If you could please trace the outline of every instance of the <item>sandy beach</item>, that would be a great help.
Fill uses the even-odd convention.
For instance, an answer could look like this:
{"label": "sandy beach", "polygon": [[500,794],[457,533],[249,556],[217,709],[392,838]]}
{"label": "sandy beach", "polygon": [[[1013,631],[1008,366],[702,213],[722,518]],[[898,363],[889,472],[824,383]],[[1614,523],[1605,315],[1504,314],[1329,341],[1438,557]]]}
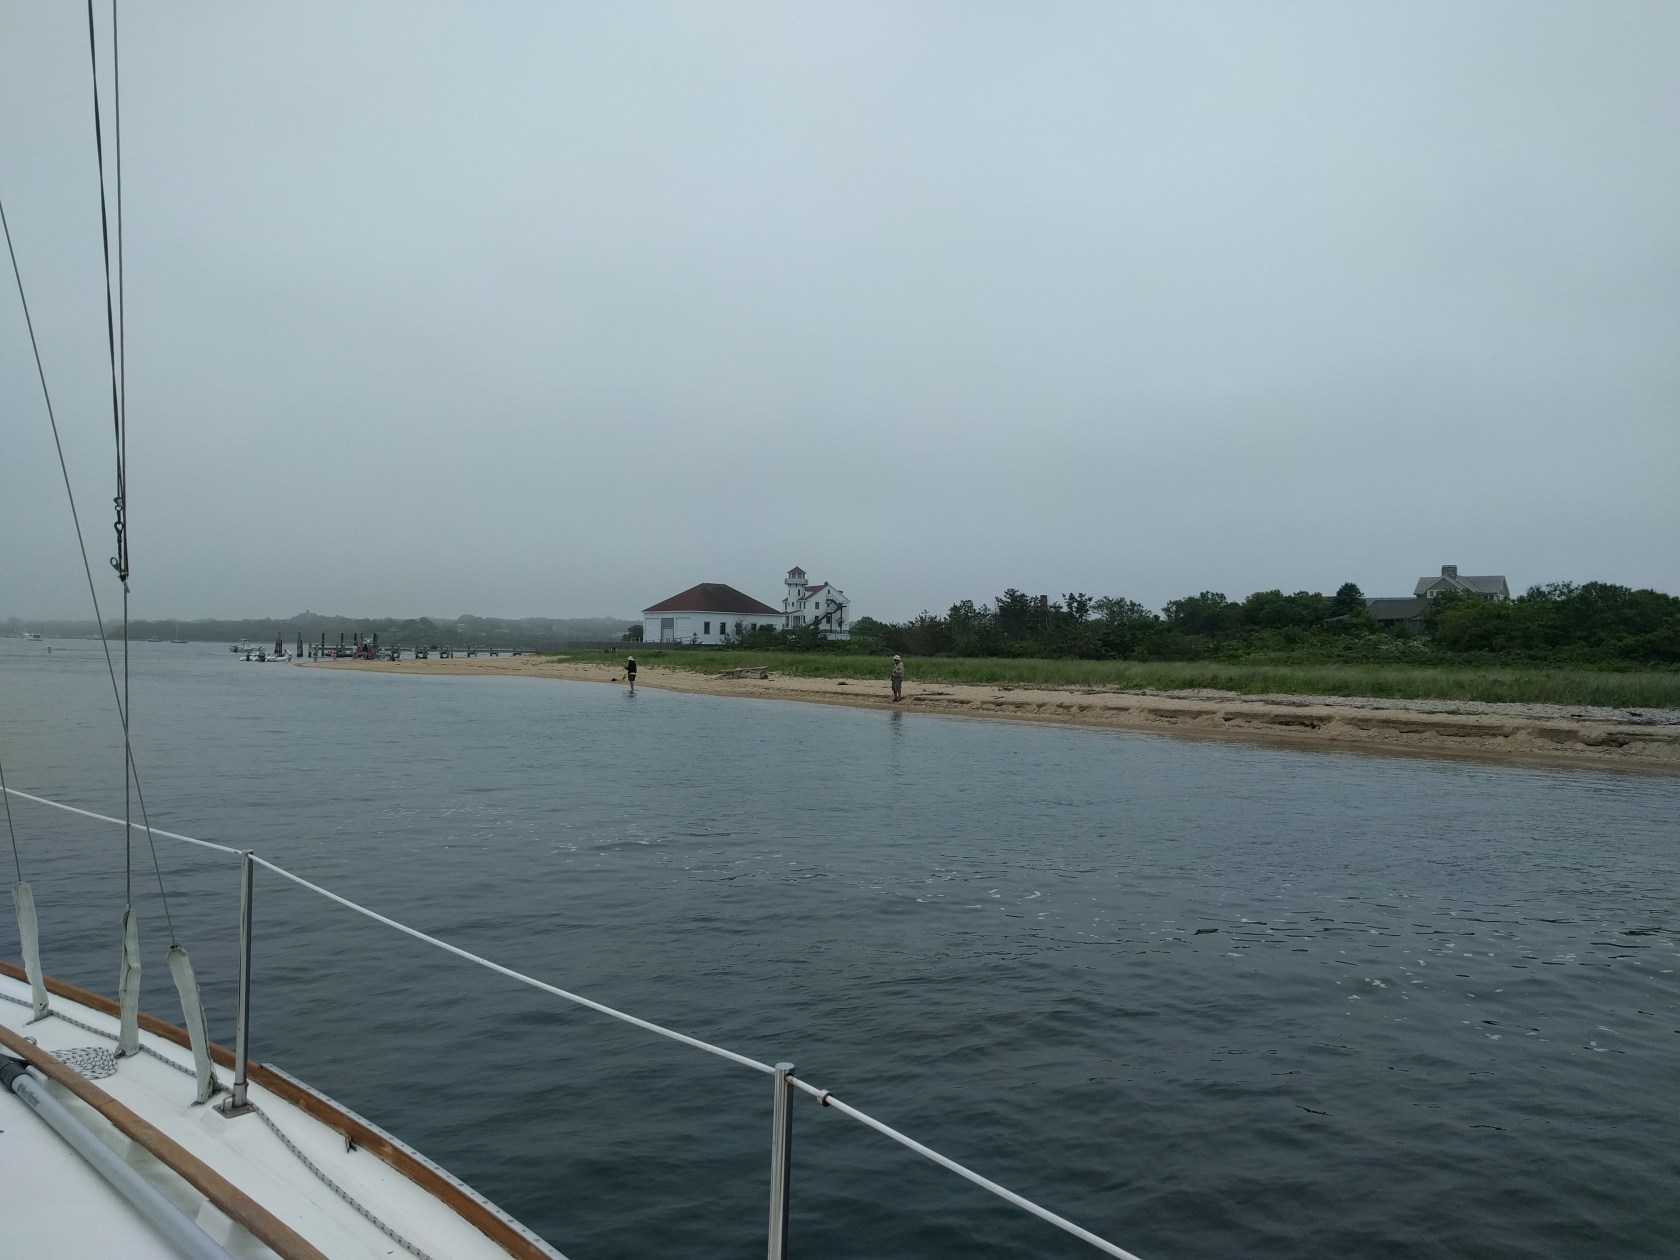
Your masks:
{"label": "sandy beach", "polygon": [[[1277,744],[1418,755],[1465,757],[1557,767],[1627,768],[1680,774],[1680,710],[1605,710],[1568,706],[1332,697],[1248,696],[1224,692],[1148,692],[916,683],[912,677],[899,708],[906,712],[1051,723],[1204,738],[1235,738]],[[802,678],[735,670],[724,676],[643,665],[637,687],[702,694],[886,709],[893,707],[885,678]],[[323,661],[307,667],[407,674],[506,676],[550,678],[624,686],[622,662],[583,662],[534,656],[499,656],[399,662]]]}

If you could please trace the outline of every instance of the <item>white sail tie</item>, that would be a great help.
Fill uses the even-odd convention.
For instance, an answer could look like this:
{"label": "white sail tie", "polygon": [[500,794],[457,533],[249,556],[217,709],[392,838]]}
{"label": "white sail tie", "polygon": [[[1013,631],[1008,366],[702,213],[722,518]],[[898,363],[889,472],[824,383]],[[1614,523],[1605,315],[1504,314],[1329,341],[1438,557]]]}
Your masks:
{"label": "white sail tie", "polygon": [[49,997],[44,984],[40,960],[37,915],[31,885],[21,880],[14,885],[12,894],[19,932],[21,949],[26,973],[31,987],[33,1020],[39,1020],[49,1012]]}
{"label": "white sail tie", "polygon": [[137,925],[132,906],[125,908],[122,920],[122,954],[118,985],[120,1016],[120,1027],[117,1052],[119,1056],[133,1055],[139,1052],[138,1016],[140,997],[141,967]]}
{"label": "white sail tie", "polygon": [[209,1030],[193,968],[186,948],[176,943],[167,952],[167,962],[179,995],[183,1012],[183,1025],[188,1034],[194,1059],[197,1088],[196,1103],[202,1104],[221,1088],[209,1051]]}

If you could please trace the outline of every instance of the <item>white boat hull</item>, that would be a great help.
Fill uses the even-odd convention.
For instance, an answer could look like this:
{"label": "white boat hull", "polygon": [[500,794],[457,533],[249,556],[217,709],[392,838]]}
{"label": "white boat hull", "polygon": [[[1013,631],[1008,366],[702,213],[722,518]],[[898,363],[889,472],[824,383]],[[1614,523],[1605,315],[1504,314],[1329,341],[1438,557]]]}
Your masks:
{"label": "white boat hull", "polygon": [[[371,1214],[432,1256],[476,1260],[505,1260],[511,1254],[538,1260],[563,1260],[560,1253],[388,1134],[271,1068],[253,1072],[248,1094],[264,1114],[226,1118],[213,1105],[195,1106],[191,1052],[163,1036],[143,1030],[141,1055],[119,1060],[116,1074],[93,1083],[207,1165],[330,1258],[360,1260],[407,1254],[300,1160],[299,1152]],[[7,1210],[0,1218],[0,1255],[62,1260],[98,1255],[150,1260],[177,1256],[125,1200],[16,1096],[0,1090],[0,1184],[7,1185]],[[117,1131],[107,1120],[55,1083],[47,1089],[235,1256],[271,1254],[182,1179]],[[0,1024],[52,1053],[83,1047],[114,1048],[118,1020],[105,1011],[53,994],[53,1014],[31,1025],[28,984],[0,973]],[[504,1237],[502,1246],[468,1216],[484,1220]],[[411,1178],[429,1180],[431,1191]]]}

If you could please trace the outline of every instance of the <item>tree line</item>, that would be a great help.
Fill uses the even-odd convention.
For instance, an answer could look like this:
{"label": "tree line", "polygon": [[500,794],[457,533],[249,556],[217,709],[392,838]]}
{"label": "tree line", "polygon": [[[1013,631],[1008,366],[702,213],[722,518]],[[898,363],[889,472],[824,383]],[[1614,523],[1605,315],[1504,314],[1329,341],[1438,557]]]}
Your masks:
{"label": "tree line", "polygon": [[1263,590],[1236,601],[1219,592],[1202,592],[1171,601],[1157,611],[1129,598],[1072,593],[1032,596],[1012,587],[989,602],[960,601],[943,614],[926,611],[901,624],[861,618],[853,623],[851,641],[824,641],[812,627],[752,632],[734,641],[744,647],[935,656],[1171,660],[1253,659],[1441,662],[1479,660],[1543,664],[1680,665],[1680,597],[1601,582],[1547,584],[1510,600],[1492,601],[1467,593],[1446,594],[1427,602],[1419,632],[1403,624],[1386,629],[1372,618],[1360,587],[1348,581],[1333,594]]}

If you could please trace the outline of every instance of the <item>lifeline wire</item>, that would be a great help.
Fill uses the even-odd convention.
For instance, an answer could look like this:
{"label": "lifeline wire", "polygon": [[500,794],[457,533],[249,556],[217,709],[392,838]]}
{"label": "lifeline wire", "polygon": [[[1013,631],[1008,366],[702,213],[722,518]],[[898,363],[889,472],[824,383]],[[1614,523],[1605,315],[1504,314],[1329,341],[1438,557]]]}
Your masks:
{"label": "lifeline wire", "polygon": [[838,1099],[832,1093],[790,1076],[793,1085],[818,1100],[822,1105],[836,1110],[1014,1205],[1120,1260],[1141,1260],[1137,1256],[964,1166]]}
{"label": "lifeline wire", "polygon": [[[519,982],[664,1037],[770,1075],[776,1074],[770,1065],[664,1027],[546,983],[405,925],[326,889],[252,853],[252,861],[294,883],[384,925]],[[1139,1257],[917,1141],[864,1112],[841,1101],[831,1093],[790,1074],[789,1083],[827,1107],[836,1110],[944,1168],[1118,1260],[1140,1260]],[[10,795],[121,826],[121,820],[11,789],[2,789]],[[231,854],[243,853],[232,847],[160,830],[159,835]]]}
{"label": "lifeline wire", "polygon": [[[541,981],[417,930],[330,891],[254,854],[253,861],[294,883],[384,925],[525,984],[654,1033],[770,1075],[775,1074],[772,1066],[637,1017]],[[123,820],[5,787],[4,794],[120,826]],[[243,854],[240,849],[160,829],[154,829],[154,834],[237,856]]]}
{"label": "lifeline wire", "polygon": [[[0,788],[9,797],[14,796],[20,799],[98,820],[123,825],[123,820],[100,814],[14,789]],[[242,852],[236,848],[160,829],[152,829],[153,834],[236,856]]]}
{"label": "lifeline wire", "polygon": [[[4,235],[23,312],[64,483],[101,642],[122,725],[125,756],[133,775],[135,793],[141,808],[143,826],[151,839],[150,825],[128,734],[128,723],[105,630],[65,457],[22,279],[3,204],[0,198],[0,234]],[[151,849],[165,916],[173,943],[175,936],[156,851],[155,840],[151,840]]]}
{"label": "lifeline wire", "polygon": [[469,961],[522,983],[656,1034],[772,1076],[776,1071],[770,1065],[635,1016],[536,979],[415,929],[332,892],[252,853],[253,861],[288,880],[375,921]]}

